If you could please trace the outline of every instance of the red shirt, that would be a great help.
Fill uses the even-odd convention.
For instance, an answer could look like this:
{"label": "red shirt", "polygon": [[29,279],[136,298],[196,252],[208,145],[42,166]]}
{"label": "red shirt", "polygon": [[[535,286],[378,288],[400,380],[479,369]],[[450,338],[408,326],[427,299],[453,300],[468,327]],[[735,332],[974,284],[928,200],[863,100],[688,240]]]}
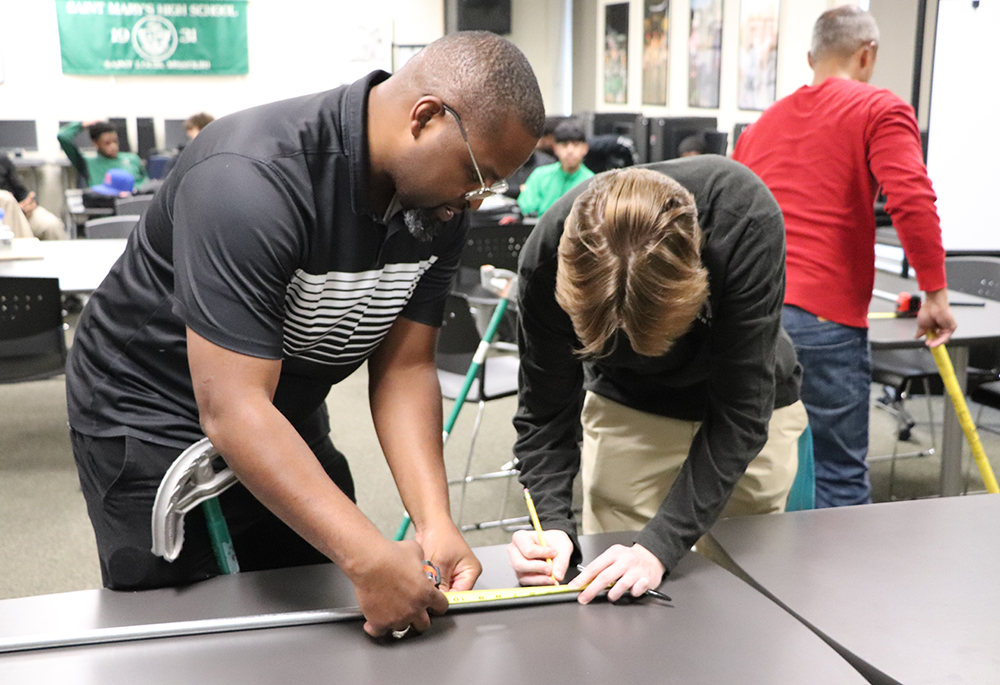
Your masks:
{"label": "red shirt", "polygon": [[922,159],[919,132],[912,108],[890,91],[849,79],[829,78],[817,86],[805,86],[774,104],[739,137],[733,156],[761,177],[783,210],[787,248],[785,303],[800,307],[820,317],[853,327],[865,327],[874,281],[875,220],[872,206],[880,185],[887,197],[886,205],[921,290],[932,291],[946,286],[943,249],[934,193]]}

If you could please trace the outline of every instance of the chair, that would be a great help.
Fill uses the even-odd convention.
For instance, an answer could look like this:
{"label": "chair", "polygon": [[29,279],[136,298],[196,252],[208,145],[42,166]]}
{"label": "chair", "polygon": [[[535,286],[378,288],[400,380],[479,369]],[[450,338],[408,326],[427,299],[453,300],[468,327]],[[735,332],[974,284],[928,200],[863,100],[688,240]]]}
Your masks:
{"label": "chair", "polygon": [[63,373],[66,359],[65,331],[62,316],[59,282],[57,278],[0,277],[0,384],[44,379]]}
{"label": "chair", "polygon": [[[943,387],[937,367],[929,350],[922,348],[898,350],[874,350],[872,356],[872,380],[886,385],[885,394],[876,406],[893,413],[897,420],[897,436],[892,455],[870,457],[869,462],[891,457],[889,498],[893,493],[896,458],[927,456],[935,453],[936,438],[930,396],[943,394]],[[946,258],[946,267],[949,289],[981,297],[1000,300],[1000,258],[976,256],[954,256]],[[898,454],[898,441],[910,439],[915,422],[906,410],[904,401],[912,394],[915,383],[920,383],[928,403],[928,415],[930,423],[931,443],[929,448],[905,454]],[[976,387],[1000,379],[1000,345],[970,347],[968,374],[968,389],[975,394]]]}
{"label": "chair", "polygon": [[84,237],[90,239],[97,239],[128,238],[140,219],[140,214],[126,214],[89,220],[84,225]]}
{"label": "chair", "polygon": [[114,202],[114,210],[116,215],[142,215],[151,203],[154,196],[153,194],[143,194],[120,198],[116,198]]}
{"label": "chair", "polygon": [[793,511],[810,510],[815,508],[815,469],[812,431],[808,424],[798,440],[798,465],[796,473],[788,498],[785,511]]}
{"label": "chair", "polygon": [[[471,440],[462,478],[449,480],[449,485],[462,485],[456,521],[460,526],[464,510],[467,486],[470,482],[515,476],[517,472],[512,460],[495,472],[471,476],[472,460],[486,402],[515,395],[518,390],[519,359],[513,354],[487,355],[465,398],[465,402],[478,404]],[[436,352],[436,364],[443,398],[455,400],[459,397],[466,376],[481,341],[467,298],[453,293],[448,297]],[[463,531],[503,524],[509,487],[504,491],[499,521],[461,526]]]}

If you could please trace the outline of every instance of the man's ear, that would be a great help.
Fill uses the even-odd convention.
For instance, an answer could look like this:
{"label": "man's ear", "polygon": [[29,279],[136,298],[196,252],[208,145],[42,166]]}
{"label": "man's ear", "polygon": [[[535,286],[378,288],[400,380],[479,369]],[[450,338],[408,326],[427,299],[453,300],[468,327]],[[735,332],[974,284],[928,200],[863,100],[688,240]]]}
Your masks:
{"label": "man's ear", "polygon": [[444,113],[443,101],[439,97],[427,95],[422,97],[415,102],[411,109],[409,116],[409,126],[411,134],[414,139],[418,138],[430,121],[435,117]]}

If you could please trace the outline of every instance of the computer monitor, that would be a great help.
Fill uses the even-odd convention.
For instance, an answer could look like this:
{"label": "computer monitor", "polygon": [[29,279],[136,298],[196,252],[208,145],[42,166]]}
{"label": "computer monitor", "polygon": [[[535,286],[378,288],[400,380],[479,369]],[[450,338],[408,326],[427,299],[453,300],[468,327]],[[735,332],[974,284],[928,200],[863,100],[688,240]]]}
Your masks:
{"label": "computer monitor", "polygon": [[650,161],[648,148],[649,136],[649,120],[642,114],[622,112],[587,112],[580,116],[587,137],[611,134],[628,137],[633,143],[636,164],[642,164]]}
{"label": "computer monitor", "polygon": [[183,148],[189,141],[186,132],[184,119],[164,119],[164,150],[173,150]]}
{"label": "computer monitor", "polygon": [[750,123],[738,123],[734,125],[733,136],[733,147],[735,148],[737,142],[739,137],[746,128],[750,126]]}
{"label": "computer monitor", "polygon": [[[649,123],[649,161],[653,162],[673,159],[679,157],[678,147],[683,140],[689,136],[697,134],[705,135],[710,151],[720,154],[725,154],[724,148],[720,153],[717,149],[713,149],[713,144],[717,148],[719,143],[717,136],[708,141],[708,133],[717,131],[717,119],[713,117],[661,117],[651,119]],[[726,144],[723,139],[723,149]]]}
{"label": "computer monitor", "polygon": [[[79,150],[92,150],[96,148],[90,136],[88,128],[84,127],[76,134],[73,140],[74,143]],[[66,121],[60,121],[59,124],[60,129],[72,122]]]}
{"label": "computer monitor", "polygon": [[137,153],[142,160],[147,161],[156,148],[154,126],[154,121],[152,117],[136,117],[137,146]]}
{"label": "computer monitor", "polygon": [[36,124],[34,120],[0,120],[0,151],[16,153],[23,151],[38,151]]}

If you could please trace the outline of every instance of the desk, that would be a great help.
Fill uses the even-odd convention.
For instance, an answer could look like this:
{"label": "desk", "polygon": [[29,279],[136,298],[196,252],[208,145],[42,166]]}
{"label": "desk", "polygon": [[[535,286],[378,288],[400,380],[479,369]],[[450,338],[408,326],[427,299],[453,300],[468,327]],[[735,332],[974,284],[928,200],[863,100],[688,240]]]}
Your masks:
{"label": "desk", "polygon": [[[957,292],[949,292],[951,302],[982,302],[985,306],[953,306],[952,310],[959,326],[950,341],[946,344],[961,388],[966,389],[968,357],[968,346],[979,343],[1000,343],[1000,303]],[[941,462],[941,494],[947,496],[960,494],[962,490],[962,451],[964,435],[950,400],[946,395],[943,430]],[[869,338],[873,349],[915,348],[924,345],[924,339],[915,340],[916,319],[870,319]],[[918,291],[916,281],[877,271],[875,288],[893,293]],[[870,311],[892,311],[895,304],[873,297]]]}
{"label": "desk", "polygon": [[1000,560],[1000,495],[975,495],[808,511],[719,521],[711,533],[741,568],[789,607],[846,648],[906,685],[1000,683],[1000,584],[996,578]]}
{"label": "desk", "polygon": [[[438,685],[525,685],[643,683],[864,684],[862,677],[815,635],[766,598],[724,570],[696,554],[688,554],[663,588],[675,599],[670,605],[648,599],[631,606],[567,603],[437,616],[425,635],[393,642],[368,639],[358,622],[295,627],[0,655],[0,682],[91,683],[110,685],[121,683],[293,683],[300,685],[339,683],[434,683]],[[0,635],[21,635],[54,627],[67,628],[344,606],[353,603],[352,592],[340,572],[330,565],[225,576],[184,588],[125,594],[100,590],[0,601]],[[487,570],[478,586],[506,587],[514,584],[504,545],[475,550]],[[630,540],[628,534],[584,537],[585,558],[589,559],[612,542]]]}
{"label": "desk", "polygon": [[59,277],[60,288],[63,293],[88,293],[94,291],[104,279],[111,268],[124,251],[127,239],[108,239],[104,240],[83,240],[39,241],[37,248],[43,259],[29,259],[0,261],[0,276],[41,277]]}

